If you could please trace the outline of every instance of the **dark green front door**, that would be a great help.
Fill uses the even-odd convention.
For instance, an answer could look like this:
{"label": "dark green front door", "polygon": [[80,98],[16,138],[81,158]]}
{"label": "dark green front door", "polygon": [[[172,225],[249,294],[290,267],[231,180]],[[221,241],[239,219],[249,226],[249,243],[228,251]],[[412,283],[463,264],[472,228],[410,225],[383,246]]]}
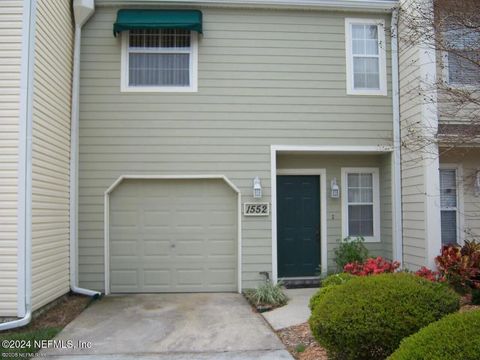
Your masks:
{"label": "dark green front door", "polygon": [[304,277],[317,275],[320,262],[320,201],[319,176],[277,176],[277,240],[278,262],[278,277]]}

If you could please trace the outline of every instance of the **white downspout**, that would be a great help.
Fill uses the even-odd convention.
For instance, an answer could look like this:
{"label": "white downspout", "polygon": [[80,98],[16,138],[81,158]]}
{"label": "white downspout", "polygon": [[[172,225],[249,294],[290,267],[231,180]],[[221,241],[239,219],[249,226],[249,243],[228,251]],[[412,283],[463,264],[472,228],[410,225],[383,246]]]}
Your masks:
{"label": "white downspout", "polygon": [[392,68],[392,96],[393,118],[393,137],[394,143],[393,166],[393,202],[394,206],[393,213],[394,237],[395,241],[394,250],[394,259],[403,264],[403,241],[402,218],[401,176],[401,149],[400,126],[399,91],[399,75],[398,52],[398,20],[399,12],[396,7],[392,12],[391,25],[391,46]]}
{"label": "white downspout", "polygon": [[20,111],[19,122],[20,126],[19,137],[19,167],[18,176],[19,180],[18,201],[18,268],[18,290],[17,312],[20,319],[0,324],[0,331],[21,327],[30,323],[32,317],[31,288],[32,279],[31,272],[31,243],[32,185],[32,116],[33,80],[34,44],[36,0],[24,0],[22,24],[22,51],[20,97]]}
{"label": "white downspout", "polygon": [[78,224],[78,170],[79,124],[79,102],[80,80],[80,58],[81,36],[81,28],[94,13],[94,0],[73,0],[73,5],[75,21],[74,47],[73,62],[72,90],[71,111],[71,123],[70,178],[70,285],[71,291],[77,293],[89,296],[101,296],[100,292],[79,287],[78,284]]}

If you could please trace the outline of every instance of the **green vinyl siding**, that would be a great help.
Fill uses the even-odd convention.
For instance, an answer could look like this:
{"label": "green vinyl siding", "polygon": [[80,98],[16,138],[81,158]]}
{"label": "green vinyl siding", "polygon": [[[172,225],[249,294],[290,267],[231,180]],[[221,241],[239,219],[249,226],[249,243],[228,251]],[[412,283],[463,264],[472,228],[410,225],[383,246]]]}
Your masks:
{"label": "green vinyl siding", "polygon": [[[199,37],[198,93],[120,93],[121,36],[114,38],[111,32],[118,8],[99,7],[82,31],[80,117],[79,236],[79,265],[81,286],[99,289],[104,287],[103,232],[103,192],[122,174],[221,174],[226,176],[242,191],[242,201],[252,201],[251,194],[252,179],[257,175],[261,178],[264,196],[262,200],[270,202],[270,148],[271,144],[292,145],[392,145],[392,101],[390,93],[390,60],[387,61],[389,96],[346,96],[345,30],[345,17],[374,17],[379,15],[316,11],[260,10],[202,8],[204,35]],[[243,287],[252,287],[262,278],[259,271],[271,271],[271,216],[262,218],[242,217],[242,253]]]}

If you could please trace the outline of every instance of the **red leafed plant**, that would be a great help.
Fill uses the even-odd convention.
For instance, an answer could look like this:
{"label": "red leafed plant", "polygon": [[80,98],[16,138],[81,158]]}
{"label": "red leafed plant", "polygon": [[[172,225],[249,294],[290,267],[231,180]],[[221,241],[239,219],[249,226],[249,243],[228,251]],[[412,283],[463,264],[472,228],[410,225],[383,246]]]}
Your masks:
{"label": "red leafed plant", "polygon": [[440,272],[431,270],[426,267],[422,267],[416,272],[414,273],[418,276],[434,282],[444,282],[445,278]]}
{"label": "red leafed plant", "polygon": [[445,278],[456,290],[464,292],[470,289],[480,289],[480,249],[472,245],[472,243],[467,242],[463,248],[453,245],[446,245],[442,247],[441,254],[434,260],[439,271]]}
{"label": "red leafed plant", "polygon": [[344,266],[344,272],[349,273],[353,275],[361,276],[374,275],[384,273],[392,273],[396,271],[399,267],[400,263],[396,261],[391,262],[386,260],[379,256],[380,257],[374,258],[369,258],[362,263],[356,262],[349,263]]}

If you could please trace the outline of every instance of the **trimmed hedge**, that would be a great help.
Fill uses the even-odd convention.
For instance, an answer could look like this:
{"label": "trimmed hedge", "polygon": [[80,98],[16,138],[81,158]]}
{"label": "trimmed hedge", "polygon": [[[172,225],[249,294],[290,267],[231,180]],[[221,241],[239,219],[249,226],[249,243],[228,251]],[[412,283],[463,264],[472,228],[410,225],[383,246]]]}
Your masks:
{"label": "trimmed hedge", "polygon": [[321,281],[322,287],[310,298],[309,305],[311,311],[316,305],[321,297],[328,291],[330,291],[331,287],[338,285],[342,285],[353,278],[355,276],[347,273],[341,273],[337,274],[330,275]]}
{"label": "trimmed hedge", "polygon": [[361,277],[355,277],[340,286],[330,286],[325,289],[323,294],[316,299],[309,322],[313,334],[316,339],[327,351],[332,358],[349,360],[354,359],[383,360],[397,349],[402,339],[416,332],[423,327],[439,319],[445,315],[458,310],[459,306],[459,296],[452,290],[443,284],[431,282],[412,274],[404,273],[391,273],[373,276]]}
{"label": "trimmed hedge", "polygon": [[334,274],[327,277],[321,281],[322,286],[339,285],[343,284],[350,280],[355,276],[347,273],[337,273],[339,274]]}
{"label": "trimmed hedge", "polygon": [[480,310],[467,312],[451,314],[436,322],[432,323],[418,332],[403,340],[400,346],[388,359],[391,360],[422,360],[426,359],[433,360],[478,360],[480,356]]}

